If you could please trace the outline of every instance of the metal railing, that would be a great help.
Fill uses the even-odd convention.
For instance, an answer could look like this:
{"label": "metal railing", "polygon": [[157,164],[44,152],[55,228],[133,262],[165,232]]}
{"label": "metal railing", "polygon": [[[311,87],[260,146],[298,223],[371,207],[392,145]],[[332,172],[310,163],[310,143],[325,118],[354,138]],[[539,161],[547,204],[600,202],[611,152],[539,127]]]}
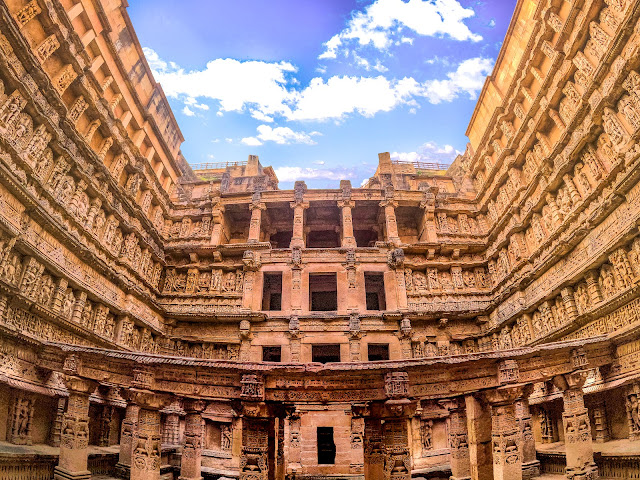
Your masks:
{"label": "metal railing", "polygon": [[224,169],[228,167],[243,166],[247,165],[247,161],[245,159],[244,161],[224,162],[211,162],[195,164],[190,165],[193,170],[207,170]]}
{"label": "metal railing", "polygon": [[405,165],[412,164],[416,169],[423,170],[444,170],[448,169],[450,165],[437,162],[410,161],[396,160],[392,160],[390,163],[398,165]]}

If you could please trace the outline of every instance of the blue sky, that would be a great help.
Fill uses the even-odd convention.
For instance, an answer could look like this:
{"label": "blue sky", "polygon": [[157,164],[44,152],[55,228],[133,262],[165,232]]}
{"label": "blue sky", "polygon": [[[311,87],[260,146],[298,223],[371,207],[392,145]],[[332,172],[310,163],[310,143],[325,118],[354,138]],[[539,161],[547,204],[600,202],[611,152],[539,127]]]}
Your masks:
{"label": "blue sky", "polygon": [[310,188],[337,187],[340,179],[350,179],[355,187],[375,171],[378,152],[390,151],[395,159],[449,162],[467,145],[464,133],[486,75],[490,74],[517,0],[281,0],[135,0],[127,9],[156,78],[163,86],[186,140],[181,149],[190,164],[245,160],[249,154],[259,155],[262,164],[274,166],[282,188],[291,188],[294,179],[305,180]]}

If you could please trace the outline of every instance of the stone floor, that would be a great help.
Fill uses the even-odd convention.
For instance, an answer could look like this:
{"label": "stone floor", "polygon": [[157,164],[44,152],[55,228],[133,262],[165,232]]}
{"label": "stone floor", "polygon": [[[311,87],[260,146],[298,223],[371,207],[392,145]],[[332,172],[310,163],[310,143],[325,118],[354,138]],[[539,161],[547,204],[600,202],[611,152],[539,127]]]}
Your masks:
{"label": "stone floor", "polygon": [[[605,456],[614,455],[640,455],[640,442],[627,439],[623,439],[619,440],[614,440],[603,443],[593,443],[593,447],[594,453],[600,453]],[[555,442],[557,443],[543,444],[536,444],[536,450],[540,452],[549,453],[565,453],[565,446],[563,442]]]}

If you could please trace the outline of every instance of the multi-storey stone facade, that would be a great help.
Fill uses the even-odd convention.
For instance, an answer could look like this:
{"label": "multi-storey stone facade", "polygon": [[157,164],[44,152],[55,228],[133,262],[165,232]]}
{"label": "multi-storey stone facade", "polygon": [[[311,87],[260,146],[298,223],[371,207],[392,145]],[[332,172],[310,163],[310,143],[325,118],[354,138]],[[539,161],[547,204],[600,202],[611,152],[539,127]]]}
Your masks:
{"label": "multi-storey stone facade", "polygon": [[280,190],[275,172],[252,155],[246,162],[190,167],[180,153],[182,136],[160,86],[154,81],[122,1],[2,0],[0,10],[0,440],[0,479],[82,479],[102,475],[136,479],[183,478],[407,480],[412,477],[516,480],[556,472],[571,479],[630,478],[640,470],[640,230],[640,4],[631,0],[520,0],[492,76],[487,79],[467,131],[469,148],[448,167],[396,162],[383,152],[375,175],[360,189],[343,180],[338,189],[314,190],[297,181],[293,190]]}

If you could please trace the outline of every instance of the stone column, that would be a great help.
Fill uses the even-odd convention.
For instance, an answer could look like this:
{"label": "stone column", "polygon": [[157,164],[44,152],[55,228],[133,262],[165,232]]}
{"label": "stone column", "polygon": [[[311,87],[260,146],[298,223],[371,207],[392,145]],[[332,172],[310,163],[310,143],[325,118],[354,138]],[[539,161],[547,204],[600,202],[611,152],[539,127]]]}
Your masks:
{"label": "stone column", "polygon": [[594,461],[591,431],[588,411],[585,407],[582,387],[586,380],[587,370],[578,370],[571,373],[554,377],[554,383],[563,393],[563,402],[564,406],[563,417],[563,423],[567,464],[566,473],[567,478],[571,480],[593,479],[598,478],[597,466]]}
{"label": "stone column", "polygon": [[186,400],[184,406],[186,412],[184,438],[179,480],[202,480],[201,469],[202,435],[202,412],[206,407],[206,402],[199,400]]}
{"label": "stone column", "polygon": [[212,231],[210,243],[215,246],[219,245],[223,242],[224,220],[224,205],[216,204],[212,209]]}
{"label": "stone column", "polygon": [[438,187],[429,187],[428,191],[425,192],[424,200],[420,203],[420,207],[424,210],[422,221],[422,227],[419,238],[419,242],[425,242],[432,243],[437,242],[437,233],[435,215],[435,201],[438,191]]}
{"label": "stone column", "polygon": [[395,210],[397,206],[397,202],[391,199],[387,199],[379,203],[379,205],[384,208],[386,232],[387,236],[386,240],[391,243],[395,245],[399,245],[400,243],[396,219]]}
{"label": "stone column", "polygon": [[290,205],[294,212],[293,224],[293,228],[292,239],[290,244],[290,248],[305,248],[304,233],[304,210],[308,208],[309,204],[302,202],[291,202]]}
{"label": "stone column", "polygon": [[471,472],[469,444],[465,401],[458,399],[454,401],[454,406],[450,412],[449,432],[450,460],[452,473],[451,480],[471,480]]}
{"label": "stone column", "polygon": [[129,478],[130,473],[133,449],[133,442],[137,429],[139,409],[140,407],[136,404],[128,401],[124,418],[121,425],[121,433],[119,459],[116,465],[116,471],[121,478]]}
{"label": "stone column", "polygon": [[570,287],[566,287],[561,290],[561,295],[567,314],[567,322],[572,322],[578,315],[578,313],[573,289]]}
{"label": "stone column", "polygon": [[87,298],[87,293],[82,291],[77,293],[75,302],[72,308],[72,321],[77,324],[81,324],[81,318],[82,314]]}
{"label": "stone column", "polygon": [[585,277],[589,294],[591,301],[595,304],[600,303],[603,299],[598,281],[598,272],[595,270],[591,270],[587,272]]}
{"label": "stone column", "polygon": [[350,200],[342,200],[337,202],[338,206],[341,210],[342,228],[342,247],[349,248],[356,248],[357,244],[355,238],[353,229],[352,210],[355,206],[355,202],[349,199]]}
{"label": "stone column", "polygon": [[170,404],[171,398],[168,394],[161,394],[146,390],[131,388],[126,394],[128,399],[139,406],[138,421],[136,432],[133,438],[133,444],[130,474],[130,480],[160,480],[161,454],[161,434],[160,409]]}
{"label": "stone column", "polygon": [[63,421],[64,417],[64,413],[66,404],[66,397],[58,397],[56,415],[51,428],[50,439],[50,445],[56,447],[60,446],[62,426]]}
{"label": "stone column", "polygon": [[59,457],[58,465],[54,468],[54,480],[70,480],[91,479],[91,474],[88,470],[89,411],[89,396],[97,386],[95,382],[74,376],[65,376],[65,384],[69,392],[66,411],[63,418]]}
{"label": "stone column", "polygon": [[581,201],[582,198],[580,194],[577,190],[570,175],[566,174],[562,177],[569,192],[572,203],[576,204]]}
{"label": "stone column", "polygon": [[605,401],[601,399],[595,403],[591,409],[593,413],[593,417],[595,434],[595,441],[598,443],[603,443],[609,441],[610,438],[609,433],[606,412]]}
{"label": "stone column", "polygon": [[528,397],[533,389],[529,386],[524,393],[524,396],[515,402],[516,421],[521,438],[523,455],[522,464],[522,477],[526,480],[540,475],[540,463],[537,459],[536,454],[535,441],[532,428],[532,420],[529,405]]}
{"label": "stone column", "polygon": [[178,413],[174,412],[170,412],[165,417],[165,421],[163,427],[162,444],[173,445],[179,445],[179,421],[180,419]]}
{"label": "stone column", "polygon": [[51,304],[53,310],[58,313],[62,310],[62,305],[64,296],[66,293],[68,286],[68,281],[64,278],[59,278],[56,283],[54,291],[53,298]]}
{"label": "stone column", "polygon": [[265,203],[259,202],[252,202],[250,206],[251,214],[250,226],[249,230],[248,243],[256,243],[260,241],[261,221],[262,211],[267,209]]}
{"label": "stone column", "polygon": [[493,456],[493,480],[523,480],[523,448],[521,436],[518,427],[514,402],[523,396],[523,386],[514,385],[500,387],[486,392],[485,396],[491,405]]}
{"label": "stone column", "polygon": [[478,398],[471,395],[465,396],[466,418],[466,425],[468,433],[470,472],[470,478],[474,480],[492,480],[493,471],[492,452],[491,421],[490,407]]}

